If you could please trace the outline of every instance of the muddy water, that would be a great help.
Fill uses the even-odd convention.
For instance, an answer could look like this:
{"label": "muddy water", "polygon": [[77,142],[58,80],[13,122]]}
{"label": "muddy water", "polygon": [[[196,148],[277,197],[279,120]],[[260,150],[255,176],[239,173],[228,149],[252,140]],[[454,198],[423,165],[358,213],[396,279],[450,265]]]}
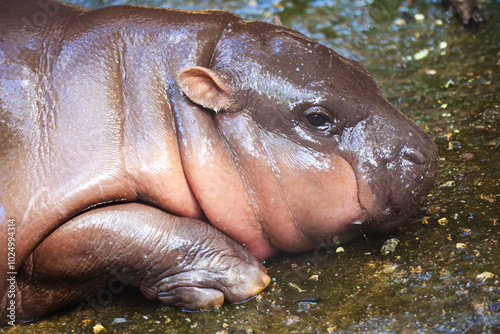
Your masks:
{"label": "muddy water", "polygon": [[[120,294],[108,293],[99,295],[79,309],[71,308],[36,323],[0,329],[0,333],[98,333],[324,333],[369,331],[373,332],[500,333],[500,197],[500,141],[498,130],[500,119],[500,1],[481,1],[480,13],[487,22],[470,30],[462,27],[438,1],[416,1],[411,5],[398,1],[291,0],[287,1],[172,1],[136,0],[127,3],[190,9],[215,8],[231,10],[247,19],[269,20],[277,14],[284,24],[294,28],[347,56],[360,61],[368,67],[390,101],[429,132],[438,144],[441,158],[439,176],[435,188],[423,203],[421,209],[408,225],[388,235],[370,235],[335,249],[322,249],[299,255],[281,255],[265,263],[273,280],[268,288],[256,298],[242,305],[227,305],[216,311],[187,313],[145,300],[136,291],[129,289]],[[126,3],[127,1],[75,0],[71,1],[89,7]]]}

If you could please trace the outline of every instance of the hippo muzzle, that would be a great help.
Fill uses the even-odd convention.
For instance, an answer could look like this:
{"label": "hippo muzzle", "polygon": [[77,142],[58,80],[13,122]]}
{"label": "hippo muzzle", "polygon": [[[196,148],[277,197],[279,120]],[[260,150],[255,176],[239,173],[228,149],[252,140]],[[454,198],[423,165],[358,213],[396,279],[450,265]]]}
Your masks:
{"label": "hippo muzzle", "polygon": [[414,213],[423,197],[427,194],[434,184],[438,164],[437,146],[429,135],[424,132],[415,124],[409,121],[396,109],[386,103],[385,108],[377,108],[370,116],[359,123],[345,134],[345,141],[349,143],[349,150],[353,156],[353,168],[357,177],[358,183],[360,205],[366,211],[366,220],[362,223],[363,229],[381,231],[389,230],[400,225]]}

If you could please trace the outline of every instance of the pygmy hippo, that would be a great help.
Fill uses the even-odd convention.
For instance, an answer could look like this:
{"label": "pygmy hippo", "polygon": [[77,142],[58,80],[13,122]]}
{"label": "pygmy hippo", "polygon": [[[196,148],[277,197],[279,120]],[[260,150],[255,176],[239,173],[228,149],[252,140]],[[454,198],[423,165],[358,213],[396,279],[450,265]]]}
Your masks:
{"label": "pygmy hippo", "polygon": [[430,137],[384,99],[365,68],[292,30],[276,24],[244,20],[231,13],[217,10],[187,11],[129,6],[115,6],[93,10],[51,0],[1,0],[0,4],[0,318],[3,323],[29,319],[95,295],[114,278],[140,289],[146,297],[186,309],[215,308],[225,301],[242,302],[260,292],[270,281],[260,261],[280,251],[299,252],[348,240],[368,231],[391,229],[405,221],[434,183],[438,152]]}

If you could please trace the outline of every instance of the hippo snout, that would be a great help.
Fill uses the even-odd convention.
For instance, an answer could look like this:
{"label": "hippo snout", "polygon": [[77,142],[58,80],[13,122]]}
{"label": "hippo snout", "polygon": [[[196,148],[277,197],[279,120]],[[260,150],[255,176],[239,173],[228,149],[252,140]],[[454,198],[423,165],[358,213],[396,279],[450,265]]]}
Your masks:
{"label": "hippo snout", "polygon": [[350,148],[357,151],[356,163],[353,167],[357,175],[358,182],[360,203],[367,216],[366,225],[369,230],[389,230],[401,224],[418,209],[419,203],[434,185],[437,170],[438,160],[437,147],[432,138],[417,125],[391,106],[389,117],[386,112],[382,117],[376,114],[357,126],[351,135],[357,139],[350,141],[358,146]]}

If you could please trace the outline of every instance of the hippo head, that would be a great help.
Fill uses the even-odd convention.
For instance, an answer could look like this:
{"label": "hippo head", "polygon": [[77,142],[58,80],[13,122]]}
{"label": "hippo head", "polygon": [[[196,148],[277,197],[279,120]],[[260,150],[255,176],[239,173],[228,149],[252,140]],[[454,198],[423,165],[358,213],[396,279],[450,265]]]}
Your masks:
{"label": "hippo head", "polygon": [[229,27],[218,42],[209,67],[188,67],[178,74],[179,85],[191,102],[210,111],[217,130],[230,152],[247,193],[249,205],[256,216],[266,238],[275,248],[286,251],[301,251],[324,245],[346,241],[363,231],[391,229],[399,225],[418,208],[420,202],[433,185],[437,167],[437,148],[430,137],[386,100],[365,68],[357,62],[344,58],[326,47],[309,40],[294,30],[261,22],[241,22]]}

